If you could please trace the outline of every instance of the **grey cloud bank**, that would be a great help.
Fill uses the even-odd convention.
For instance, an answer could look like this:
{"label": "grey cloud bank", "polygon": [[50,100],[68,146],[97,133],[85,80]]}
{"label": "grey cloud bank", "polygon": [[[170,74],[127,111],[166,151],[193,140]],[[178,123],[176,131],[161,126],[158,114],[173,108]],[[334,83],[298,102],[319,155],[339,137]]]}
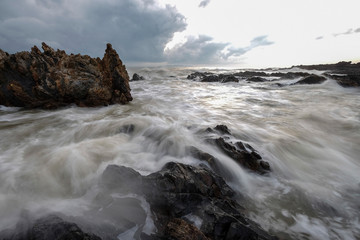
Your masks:
{"label": "grey cloud bank", "polygon": [[210,0],[204,0],[200,2],[199,7],[203,7],[203,8],[207,6],[210,2]]}
{"label": "grey cloud bank", "polygon": [[[175,32],[183,32],[187,26],[186,19],[176,8],[169,5],[161,5],[155,0],[106,0],[102,1],[98,0],[89,1],[81,0],[74,1],[62,0],[36,0],[32,1],[22,0],[15,1],[11,0],[1,0],[0,5],[0,48],[10,53],[21,51],[29,51],[33,45],[41,46],[41,42],[45,42],[54,48],[63,49],[70,53],[78,53],[87,54],[93,57],[103,57],[106,43],[110,42],[117,51],[125,63],[145,63],[194,64],[220,63],[226,61],[230,58],[240,56],[259,46],[264,46],[272,44],[265,36],[254,38],[249,45],[241,48],[235,48],[228,42],[216,42],[212,37],[204,35],[194,36],[188,36],[185,43],[176,46],[172,49],[164,52],[165,45],[173,38]],[[203,0],[198,7],[206,7],[211,0]]]}
{"label": "grey cloud bank", "polygon": [[132,61],[147,62],[164,60],[163,50],[167,42],[172,39],[174,32],[183,31],[186,27],[185,18],[173,6],[160,6],[153,0],[91,1],[68,1],[60,0],[56,1],[40,0],[33,2],[22,0],[17,1],[3,0],[0,3],[0,48],[11,53],[24,50],[28,50],[34,45],[38,45],[44,41],[55,48],[60,48],[70,52],[88,54],[94,57],[103,55],[106,43],[111,42],[121,57],[126,61]]}
{"label": "grey cloud bank", "polygon": [[196,36],[188,36],[185,43],[177,45],[172,49],[167,51],[166,53],[168,60],[178,63],[217,63],[220,61],[228,60],[231,57],[237,57],[241,56],[255,48],[262,46],[265,46],[273,44],[273,42],[269,41],[266,36],[258,36],[251,40],[249,46],[239,48],[235,48],[230,45],[230,43],[226,43],[214,42],[212,37],[204,35]]}

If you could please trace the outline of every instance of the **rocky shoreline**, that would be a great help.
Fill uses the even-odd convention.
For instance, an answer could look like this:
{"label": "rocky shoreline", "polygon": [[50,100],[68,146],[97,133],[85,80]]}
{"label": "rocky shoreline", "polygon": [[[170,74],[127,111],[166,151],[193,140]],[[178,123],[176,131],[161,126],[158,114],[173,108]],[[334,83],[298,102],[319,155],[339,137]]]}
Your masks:
{"label": "rocky shoreline", "polygon": [[[104,171],[98,183],[99,192],[93,203],[94,209],[86,214],[85,220],[66,216],[61,213],[51,213],[39,218],[35,218],[25,213],[14,229],[8,229],[0,232],[0,240],[17,240],[30,239],[34,240],[57,239],[77,239],[98,240],[123,239],[162,240],[168,239],[179,240],[195,239],[208,240],[230,240],[247,239],[274,240],[278,239],[268,233],[246,216],[246,210],[238,201],[240,193],[236,193],[226,182],[220,174],[225,174],[218,159],[194,147],[189,146],[188,153],[202,162],[199,166],[195,166],[174,162],[166,163],[161,170],[145,176],[131,168],[115,165],[109,165]],[[222,151],[240,165],[255,173],[264,174],[270,171],[270,166],[268,162],[264,161],[258,152],[248,144],[238,141],[234,144],[228,139],[234,139],[226,125],[219,125],[213,128],[208,128],[199,133],[209,145]],[[154,227],[150,232],[145,229],[148,219],[146,212],[141,203],[141,199],[145,200],[150,209]],[[129,126],[128,129],[133,129],[137,126]]]}
{"label": "rocky shoreline", "polygon": [[71,104],[75,104],[82,107],[86,107],[101,106],[118,103],[124,104],[132,100],[129,83],[129,77],[125,67],[114,49],[108,43],[103,59],[97,58],[92,58],[86,55],[74,54],[67,55],[62,49],[56,51],[44,43],[42,43],[43,53],[35,45],[30,52],[21,52],[14,54],[8,54],[0,49],[0,105],[30,108],[57,108]]}
{"label": "rocky shoreline", "polygon": [[[194,72],[187,76],[187,79],[202,82],[218,82],[222,83],[243,81],[252,82],[270,82],[274,80],[285,80],[301,78],[300,80],[290,85],[305,84],[319,84],[328,79],[335,80],[341,87],[360,87],[360,63],[354,64],[350,62],[340,62],[336,64],[314,65],[305,66],[303,65],[291,67],[294,68],[308,70],[313,70],[324,71],[322,75],[311,74],[307,72],[280,72],[282,71],[274,72],[266,72],[265,70],[253,71],[242,71],[231,74],[215,74],[211,72]],[[282,84],[277,84],[280,87],[287,85]]]}

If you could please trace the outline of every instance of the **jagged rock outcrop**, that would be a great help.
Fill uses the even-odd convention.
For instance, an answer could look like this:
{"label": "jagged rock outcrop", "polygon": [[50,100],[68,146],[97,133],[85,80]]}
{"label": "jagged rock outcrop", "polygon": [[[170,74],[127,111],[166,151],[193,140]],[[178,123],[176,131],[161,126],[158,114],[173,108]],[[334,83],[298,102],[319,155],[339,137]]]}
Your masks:
{"label": "jagged rock outcrop", "polygon": [[277,238],[270,235],[255,223],[244,216],[245,209],[235,200],[236,193],[226,184],[223,178],[216,174],[208,168],[192,166],[180,163],[169,162],[159,171],[146,176],[142,176],[131,168],[114,165],[109,165],[102,175],[101,185],[110,190],[110,194],[114,192],[122,194],[127,194],[131,193],[143,196],[150,205],[151,210],[154,215],[154,222],[157,230],[154,234],[148,235],[144,233],[140,234],[139,239],[149,240],[172,239],[176,240],[195,239],[201,239],[205,240],[209,239],[218,240],[223,239],[227,240],[250,239],[268,240]]}
{"label": "jagged rock outcrop", "polygon": [[118,103],[124,104],[132,100],[129,84],[129,76],[116,51],[108,43],[103,59],[93,58],[87,55],[73,54],[67,55],[65,51],[59,50],[56,51],[44,43],[42,43],[43,53],[35,45],[30,52],[21,52],[14,54],[8,54],[0,49],[0,105],[33,108],[55,108],[74,103],[80,106],[100,106]]}
{"label": "jagged rock outcrop", "polygon": [[[232,190],[225,180],[207,167],[186,165],[181,163],[169,162],[162,169],[147,176],[143,176],[132,168],[110,164],[104,171],[98,184],[99,192],[92,202],[92,208],[81,216],[66,216],[60,213],[52,213],[36,219],[29,215],[25,214],[14,228],[0,231],[0,240],[45,240],[49,239],[70,240],[102,240],[118,239],[153,240],[188,240],[192,239],[203,240],[234,240],[243,239],[276,240],[277,238],[264,231],[260,226],[245,216],[246,210],[237,200],[238,194]],[[149,221],[150,214],[154,224],[150,231],[145,226]],[[151,213],[145,210],[144,206],[149,206]]]}
{"label": "jagged rock outcrop", "polygon": [[137,81],[144,80],[146,79],[142,76],[136,73],[134,73],[132,79],[129,81]]}
{"label": "jagged rock outcrop", "polygon": [[[261,156],[250,144],[239,141],[233,142],[229,140],[229,136],[233,137],[230,131],[226,125],[218,125],[214,128],[207,128],[204,133],[210,133],[211,135],[206,137],[206,142],[210,144],[214,147],[218,149],[232,159],[238,164],[247,169],[260,174],[264,174],[269,172],[271,170],[269,162],[263,160]],[[212,170],[221,175],[226,177],[226,169],[222,168],[221,160],[216,158],[210,154],[203,151],[195,147],[191,146],[192,147],[188,147],[188,152],[195,158],[208,163]]]}

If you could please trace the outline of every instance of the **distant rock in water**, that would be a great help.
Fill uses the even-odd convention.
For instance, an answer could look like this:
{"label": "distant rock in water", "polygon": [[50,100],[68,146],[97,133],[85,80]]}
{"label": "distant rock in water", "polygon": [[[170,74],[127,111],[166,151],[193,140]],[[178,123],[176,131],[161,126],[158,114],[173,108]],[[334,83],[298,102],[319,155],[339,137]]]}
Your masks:
{"label": "distant rock in water", "polygon": [[139,75],[140,74],[134,73],[132,79],[129,81],[134,81],[145,80],[145,78],[144,77]]}
{"label": "distant rock in water", "polygon": [[251,77],[247,79],[247,81],[252,82],[264,82],[269,81],[267,79],[260,77]]}
{"label": "distant rock in water", "polygon": [[312,74],[312,75],[305,77],[302,79],[293,84],[293,85],[302,84],[318,84],[323,83],[326,79],[325,77]]}
{"label": "distant rock in water", "polygon": [[196,72],[187,76],[187,79],[196,80],[200,81],[201,82],[219,82],[223,83],[232,82],[239,82],[238,78],[235,76],[231,74],[219,74],[219,75],[208,72],[203,72],[205,73],[200,72]]}
{"label": "distant rock in water", "polygon": [[360,87],[360,62],[355,64],[351,62],[347,62],[343,61],[335,64],[331,64],[309,65],[301,65],[296,67],[309,70],[315,70],[326,71],[326,75],[331,78],[337,81],[337,83],[343,87]]}
{"label": "distant rock in water", "polygon": [[30,52],[19,52],[15,54],[8,54],[0,49],[0,105],[33,108],[55,108],[74,103],[83,107],[101,106],[119,103],[124,104],[132,100],[129,84],[129,77],[126,69],[112,45],[108,43],[103,59],[92,58],[87,55],[73,54],[67,55],[65,51],[59,50],[56,51],[44,43],[42,43],[43,53],[35,45]]}

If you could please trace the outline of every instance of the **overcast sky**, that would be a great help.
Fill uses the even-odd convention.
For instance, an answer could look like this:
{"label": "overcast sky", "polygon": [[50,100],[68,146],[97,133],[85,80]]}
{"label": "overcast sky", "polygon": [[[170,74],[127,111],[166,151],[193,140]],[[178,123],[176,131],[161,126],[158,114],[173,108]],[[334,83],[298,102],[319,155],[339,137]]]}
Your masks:
{"label": "overcast sky", "polygon": [[173,64],[214,66],[253,67],[280,67],[301,64],[330,63],[344,60],[360,61],[360,0],[212,0],[0,0],[0,48],[10,53],[28,50],[34,45],[40,46],[43,41],[56,49],[63,49],[68,52],[88,54],[93,57],[103,57],[106,43],[111,42],[125,64],[139,65],[150,64]]}

